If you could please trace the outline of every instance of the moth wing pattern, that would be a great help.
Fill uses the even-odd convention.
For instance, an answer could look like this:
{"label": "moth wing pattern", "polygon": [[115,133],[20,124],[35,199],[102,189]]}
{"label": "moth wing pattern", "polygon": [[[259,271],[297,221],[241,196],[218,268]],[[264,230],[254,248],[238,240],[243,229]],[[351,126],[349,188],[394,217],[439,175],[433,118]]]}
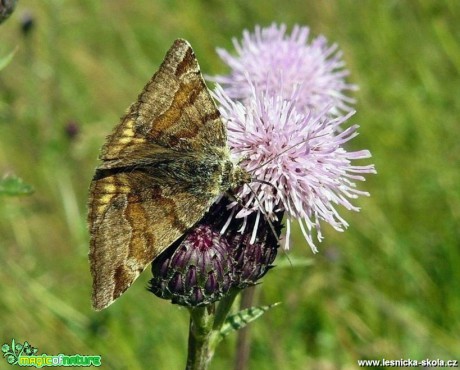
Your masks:
{"label": "moth wing pattern", "polygon": [[182,235],[201,218],[210,206],[216,194],[216,184],[201,185],[200,191],[190,192],[189,185],[169,180],[161,173],[156,179],[155,174],[138,171],[136,167],[157,163],[167,158],[189,153],[196,158],[209,152],[218,152],[226,149],[226,129],[202,77],[193,51],[187,41],[179,39],[174,42],[159,70],[146,85],[137,102],[133,103],[119,124],[107,138],[100,155],[101,162],[91,183],[88,218],[90,233],[90,266],[93,279],[92,303],[94,309],[100,310],[108,306],[128,288],[151,261]]}
{"label": "moth wing pattern", "polygon": [[178,39],[172,45],[159,69],[146,85],[135,103],[131,105],[121,122],[108,137],[101,151],[100,158],[105,161],[118,160],[131,157],[140,151],[145,151],[154,143],[160,146],[184,150],[206,151],[209,147],[216,147],[225,148],[227,138],[226,129],[219,113],[202,77],[198,63],[192,48],[186,40]]}
{"label": "moth wing pattern", "polygon": [[98,311],[108,306],[128,288],[152,260],[164,249],[176,240],[201,217],[209,207],[209,195],[203,193],[201,197],[177,186],[166,187],[153,183],[151,178],[141,173],[118,173],[92,182],[91,192],[100,195],[91,202],[94,215],[89,215],[92,220],[90,257],[93,280],[93,307]]}

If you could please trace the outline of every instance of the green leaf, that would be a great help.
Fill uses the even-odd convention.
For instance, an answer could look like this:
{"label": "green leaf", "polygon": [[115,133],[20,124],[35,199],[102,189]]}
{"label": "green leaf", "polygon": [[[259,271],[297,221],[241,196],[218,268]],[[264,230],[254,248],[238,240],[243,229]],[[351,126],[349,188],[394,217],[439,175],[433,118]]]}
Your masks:
{"label": "green leaf", "polygon": [[12,52],[4,57],[0,57],[0,71],[4,68],[10,63],[18,49],[17,46]]}
{"label": "green leaf", "polygon": [[22,179],[14,175],[8,175],[1,179],[0,180],[0,195],[16,196],[21,195],[27,195],[32,194],[34,190],[32,186],[24,183]]}
{"label": "green leaf", "polygon": [[255,320],[261,316],[266,312],[272,308],[280,304],[280,302],[271,305],[265,306],[261,306],[253,307],[246,309],[242,310],[235,314],[228,317],[225,321],[220,330],[221,339],[222,338],[233,332],[245,327],[246,325]]}

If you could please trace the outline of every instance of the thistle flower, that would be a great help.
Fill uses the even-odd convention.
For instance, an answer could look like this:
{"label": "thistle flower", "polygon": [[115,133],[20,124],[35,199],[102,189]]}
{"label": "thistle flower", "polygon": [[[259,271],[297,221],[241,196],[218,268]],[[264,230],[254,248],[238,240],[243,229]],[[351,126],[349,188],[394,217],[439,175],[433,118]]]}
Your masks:
{"label": "thistle flower", "polygon": [[[231,207],[232,202],[229,198],[224,196],[217,202],[212,207],[210,211],[201,223],[221,233],[222,237],[230,247],[232,265],[233,269],[232,273],[231,286],[239,289],[243,289],[249,286],[254,285],[273,267],[272,264],[276,257],[278,249],[278,241],[281,233],[282,225],[281,221],[283,217],[282,213],[277,213],[270,225],[265,218],[261,218],[259,213],[251,213],[245,218],[236,218],[232,217],[236,208]],[[256,233],[252,234],[253,229]],[[240,203],[238,207],[242,207]],[[243,232],[248,230],[251,232]]]}
{"label": "thistle flower", "polygon": [[[376,173],[373,165],[364,166],[352,165],[352,160],[367,158],[371,156],[368,150],[355,151],[349,152],[342,146],[357,135],[357,124],[346,128],[342,127],[354,111],[345,116],[333,118],[327,111],[305,113],[297,109],[298,91],[294,91],[289,99],[258,88],[249,82],[250,94],[243,103],[231,99],[221,86],[217,86],[214,93],[221,113],[228,126],[228,141],[232,155],[240,160],[240,165],[256,178],[270,184],[253,182],[250,186],[246,185],[236,195],[242,199],[245,206],[234,214],[235,218],[246,218],[253,212],[259,213],[259,217],[277,220],[276,212],[285,212],[287,217],[287,232],[285,249],[289,247],[290,223],[294,220],[298,220],[305,238],[313,251],[317,251],[312,235],[314,229],[317,233],[317,239],[321,241],[320,221],[324,220],[341,232],[348,225],[335,209],[336,205],[341,205],[350,210],[360,210],[351,204],[350,200],[369,193],[356,189],[355,181],[364,181],[363,173]],[[257,235],[257,222],[253,229],[253,235]],[[229,207],[238,207],[237,203],[233,202]]]}
{"label": "thistle flower", "polygon": [[206,224],[202,224],[192,230],[184,239],[177,242],[152,262],[152,271],[153,277],[150,282],[149,290],[161,298],[168,299],[177,304],[187,306],[198,306],[207,305],[220,299],[227,293],[231,286],[232,262],[230,257],[231,251],[228,243],[221,235]]}
{"label": "thistle flower", "polygon": [[[232,255],[234,266],[234,273],[233,286],[239,289],[243,289],[256,284],[272,267],[278,251],[278,241],[281,233],[282,225],[281,221],[283,217],[280,212],[277,216],[277,220],[272,222],[273,230],[269,225],[267,219],[257,220],[260,215],[255,212],[248,216],[248,220],[242,219],[235,219],[232,223],[232,229],[227,231],[226,235],[232,247]],[[248,223],[248,231],[258,222],[256,238],[252,241],[252,235],[248,232],[241,232],[241,227],[244,222]],[[225,214],[222,218],[225,219]]]}
{"label": "thistle flower", "polygon": [[254,33],[244,30],[241,42],[233,38],[236,56],[231,55],[228,51],[221,48],[217,49],[217,53],[230,68],[230,74],[210,78],[222,85],[229,98],[243,101],[252,98],[251,88],[247,81],[248,76],[253,84],[258,88],[264,88],[271,96],[279,95],[288,100],[295,90],[299,90],[295,105],[300,112],[314,111],[321,112],[329,106],[328,113],[339,115],[341,111],[350,112],[354,99],[347,96],[348,90],[355,90],[356,86],[344,81],[349,72],[344,67],[341,52],[336,44],[328,45],[326,38],[322,36],[317,37],[309,41],[309,27],[294,26],[291,35],[286,34],[286,24],[279,25],[274,24],[266,28],[256,27]]}

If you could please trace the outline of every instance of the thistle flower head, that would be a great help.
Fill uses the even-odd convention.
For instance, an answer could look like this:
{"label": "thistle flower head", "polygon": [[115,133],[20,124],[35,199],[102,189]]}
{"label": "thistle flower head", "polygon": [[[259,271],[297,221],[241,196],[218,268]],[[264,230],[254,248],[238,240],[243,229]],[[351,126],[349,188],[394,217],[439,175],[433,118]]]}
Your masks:
{"label": "thistle flower head", "polygon": [[[356,136],[357,124],[346,128],[342,127],[352,114],[334,118],[327,111],[306,113],[298,110],[296,103],[299,94],[295,90],[288,100],[279,95],[272,95],[269,91],[260,89],[249,83],[251,93],[244,102],[233,101],[221,87],[217,86],[214,95],[219,105],[219,109],[228,126],[228,140],[231,152],[235,158],[239,158],[241,166],[258,179],[267,183],[254,182],[243,187],[237,195],[242,199],[245,206],[236,213],[235,218],[245,218],[254,211],[273,220],[277,219],[275,212],[285,212],[287,217],[287,241],[289,241],[290,221],[299,220],[305,239],[315,252],[316,248],[312,235],[313,230],[317,230],[317,238],[321,241],[320,221],[325,221],[341,232],[347,225],[346,221],[337,213],[336,206],[341,205],[350,210],[359,211],[349,200],[368,193],[356,189],[355,181],[364,181],[363,173],[375,173],[374,166],[361,166],[352,164],[353,160],[371,157],[368,150],[347,151],[343,145]],[[232,207],[240,207],[234,201]]]}
{"label": "thistle flower head", "polygon": [[279,25],[273,24],[266,28],[256,27],[254,33],[244,31],[241,42],[233,38],[236,55],[234,56],[224,49],[217,49],[219,56],[230,68],[230,74],[217,76],[211,79],[222,85],[229,98],[240,100],[250,99],[252,95],[251,88],[246,82],[248,76],[256,87],[266,89],[270,95],[279,95],[286,99],[290,98],[295,89],[299,90],[295,104],[298,111],[323,111],[326,106],[330,108],[328,112],[339,116],[341,111],[348,112],[352,110],[349,106],[355,101],[346,95],[350,89],[354,91],[357,87],[344,81],[349,72],[344,67],[342,55],[336,44],[328,45],[326,38],[322,36],[317,37],[309,41],[309,27],[294,26],[290,35],[286,33],[286,24]]}
{"label": "thistle flower head", "polygon": [[153,261],[152,266],[153,278],[150,282],[149,290],[161,298],[168,299],[177,304],[187,306],[198,306],[207,305],[222,298],[229,290],[232,270],[231,251],[226,240],[221,237],[220,233],[205,224],[201,224],[195,228],[183,239],[175,243],[161,255]]}
{"label": "thistle flower head", "polygon": [[[281,231],[281,222],[275,223],[274,227],[276,237],[266,222],[260,223],[257,229],[257,236],[254,243],[249,244],[249,236],[238,231],[243,220],[234,220],[224,234],[220,232],[230,212],[227,208],[229,200],[224,196],[220,201],[214,204],[198,225],[153,261],[152,266],[153,277],[150,281],[149,290],[159,297],[170,300],[174,303],[185,306],[201,306],[208,305],[220,299],[227,294],[230,288],[236,288],[241,289],[254,284],[271,268],[277,253],[278,244],[276,239]],[[246,221],[253,226],[257,214],[252,214]]]}

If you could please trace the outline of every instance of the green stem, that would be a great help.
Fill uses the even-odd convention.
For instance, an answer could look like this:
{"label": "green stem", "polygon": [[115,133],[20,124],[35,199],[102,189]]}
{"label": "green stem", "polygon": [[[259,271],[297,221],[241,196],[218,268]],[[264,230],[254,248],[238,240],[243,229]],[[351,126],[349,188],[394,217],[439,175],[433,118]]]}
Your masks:
{"label": "green stem", "polygon": [[190,314],[188,353],[186,370],[206,370],[214,354],[216,348],[222,337],[220,331],[236,297],[240,291],[237,289],[232,289],[219,303],[216,309],[214,304],[204,307],[189,308]]}
{"label": "green stem", "polygon": [[192,308],[189,309],[190,313],[189,335],[188,346],[188,355],[187,359],[186,370],[206,370],[215,350],[210,348],[210,344],[211,334],[213,326],[215,313],[214,314],[215,308],[214,304],[209,306]]}

